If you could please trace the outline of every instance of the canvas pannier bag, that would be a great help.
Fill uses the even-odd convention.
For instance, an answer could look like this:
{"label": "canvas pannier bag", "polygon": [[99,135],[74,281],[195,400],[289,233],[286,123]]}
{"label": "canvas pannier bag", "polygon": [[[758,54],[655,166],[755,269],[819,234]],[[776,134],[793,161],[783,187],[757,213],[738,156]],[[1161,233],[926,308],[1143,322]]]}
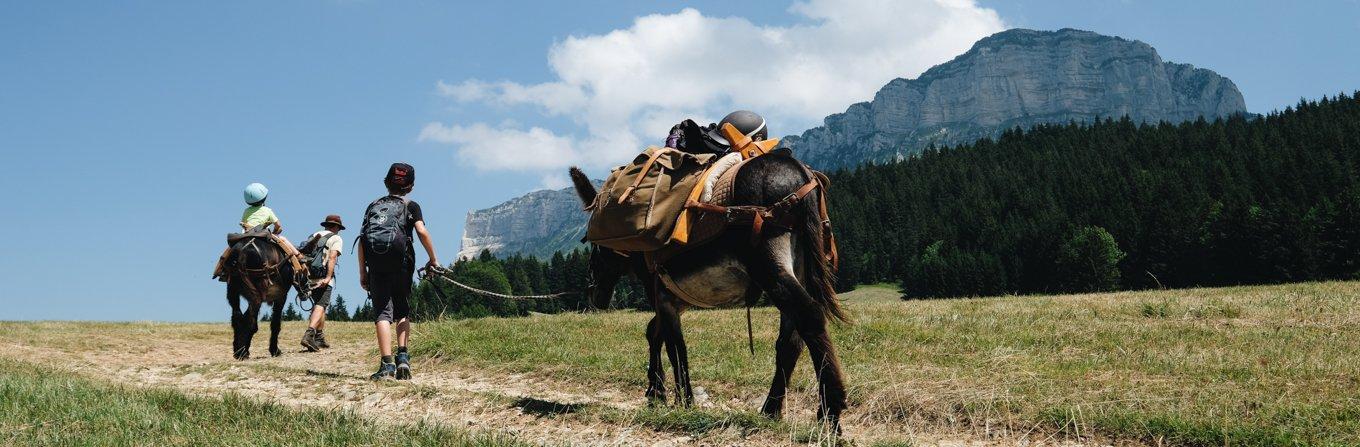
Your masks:
{"label": "canvas pannier bag", "polygon": [[701,180],[704,169],[717,158],[715,154],[693,154],[669,148],[650,147],[634,159],[632,163],[615,169],[607,179],[591,208],[592,214],[587,226],[586,240],[608,248],[625,251],[652,251],[662,248],[669,239],[688,197]]}

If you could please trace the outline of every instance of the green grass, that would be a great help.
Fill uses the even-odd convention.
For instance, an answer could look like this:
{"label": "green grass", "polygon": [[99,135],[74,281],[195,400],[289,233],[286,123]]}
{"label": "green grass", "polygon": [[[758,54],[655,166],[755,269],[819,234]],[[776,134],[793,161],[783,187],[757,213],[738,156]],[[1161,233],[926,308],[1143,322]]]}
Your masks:
{"label": "green grass", "polygon": [[0,439],[11,445],[278,445],[424,445],[509,446],[526,445],[507,438],[465,432],[414,421],[407,425],[380,424],[341,411],[295,410],[275,404],[261,403],[230,394],[220,399],[190,397],[174,391],[132,388],[102,383],[30,364],[0,359]]}
{"label": "green grass", "polygon": [[[1332,283],[1137,292],[1067,296],[1036,296],[904,302],[891,287],[868,287],[842,296],[857,323],[832,329],[851,387],[850,423],[890,430],[907,426],[976,431],[983,426],[1021,433],[1037,426],[1044,432],[1076,436],[1095,435],[1171,445],[1360,445],[1360,297],[1360,283]],[[650,314],[634,312],[524,318],[491,318],[421,324],[413,343],[418,354],[492,370],[532,373],[591,386],[606,384],[643,393],[646,352],[642,331]],[[683,317],[695,385],[706,387],[714,400],[758,400],[770,380],[777,315],[771,308],[755,310],[757,357],[745,353],[745,314],[739,310],[694,311]],[[811,370],[803,363],[797,374],[797,390],[811,394]],[[677,427],[707,424],[700,418],[669,414]]]}

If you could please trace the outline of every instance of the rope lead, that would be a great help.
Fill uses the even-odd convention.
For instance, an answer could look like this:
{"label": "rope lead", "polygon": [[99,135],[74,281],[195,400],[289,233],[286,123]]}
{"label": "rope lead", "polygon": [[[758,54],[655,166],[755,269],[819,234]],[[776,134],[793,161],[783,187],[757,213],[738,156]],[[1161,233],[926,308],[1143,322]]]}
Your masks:
{"label": "rope lead", "polygon": [[449,276],[452,272],[445,268],[432,266],[421,269],[422,275],[428,278],[438,278],[446,280],[456,286],[477,294],[507,299],[553,299],[568,295],[572,295],[574,292],[562,292],[545,295],[509,295],[480,289],[464,284],[453,279]]}

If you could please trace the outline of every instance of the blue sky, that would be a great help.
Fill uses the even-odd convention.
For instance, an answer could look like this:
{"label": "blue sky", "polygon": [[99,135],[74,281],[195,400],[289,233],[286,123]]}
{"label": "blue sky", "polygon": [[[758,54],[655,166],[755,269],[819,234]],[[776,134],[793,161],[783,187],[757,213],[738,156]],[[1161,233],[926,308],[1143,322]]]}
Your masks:
{"label": "blue sky", "polygon": [[[817,0],[791,8],[791,1],[735,2],[366,2],[6,2],[0,5],[0,189],[9,196],[0,226],[6,236],[0,270],[0,320],[53,319],[226,321],[223,286],[208,279],[212,263],[241,212],[241,188],[252,180],[266,183],[289,237],[301,241],[328,213],[339,213],[354,227],[364,206],[383,191],[379,180],[389,162],[402,160],[417,166],[417,191],[443,262],[454,260],[465,214],[537,188],[558,185],[563,163],[580,163],[598,173],[639,144],[651,142],[655,128],[691,115],[712,119],[724,109],[754,104],[777,119],[776,133],[798,133],[826,113],[865,99],[894,76],[911,76],[962,51],[976,37],[1003,28],[1079,28],[1146,41],[1167,59],[1212,69],[1236,81],[1252,111],[1265,112],[1308,98],[1360,88],[1360,4],[1354,1],[1280,2],[1057,1],[856,4],[830,5]],[[354,306],[364,299],[349,251],[342,259],[338,290]],[[766,78],[745,80],[722,66],[748,58],[767,64]],[[783,37],[769,41],[733,43],[752,33]],[[796,62],[815,61],[813,70],[787,70]],[[693,98],[672,94],[678,87],[703,92]]]}

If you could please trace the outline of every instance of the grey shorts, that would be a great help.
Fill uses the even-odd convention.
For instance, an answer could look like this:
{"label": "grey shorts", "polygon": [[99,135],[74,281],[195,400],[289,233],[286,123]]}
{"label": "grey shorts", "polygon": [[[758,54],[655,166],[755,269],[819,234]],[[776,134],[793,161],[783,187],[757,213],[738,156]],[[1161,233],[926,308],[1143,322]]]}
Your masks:
{"label": "grey shorts", "polygon": [[329,307],[331,304],[331,299],[333,288],[333,286],[328,286],[319,289],[315,289],[310,292],[309,298],[313,301],[314,305]]}

